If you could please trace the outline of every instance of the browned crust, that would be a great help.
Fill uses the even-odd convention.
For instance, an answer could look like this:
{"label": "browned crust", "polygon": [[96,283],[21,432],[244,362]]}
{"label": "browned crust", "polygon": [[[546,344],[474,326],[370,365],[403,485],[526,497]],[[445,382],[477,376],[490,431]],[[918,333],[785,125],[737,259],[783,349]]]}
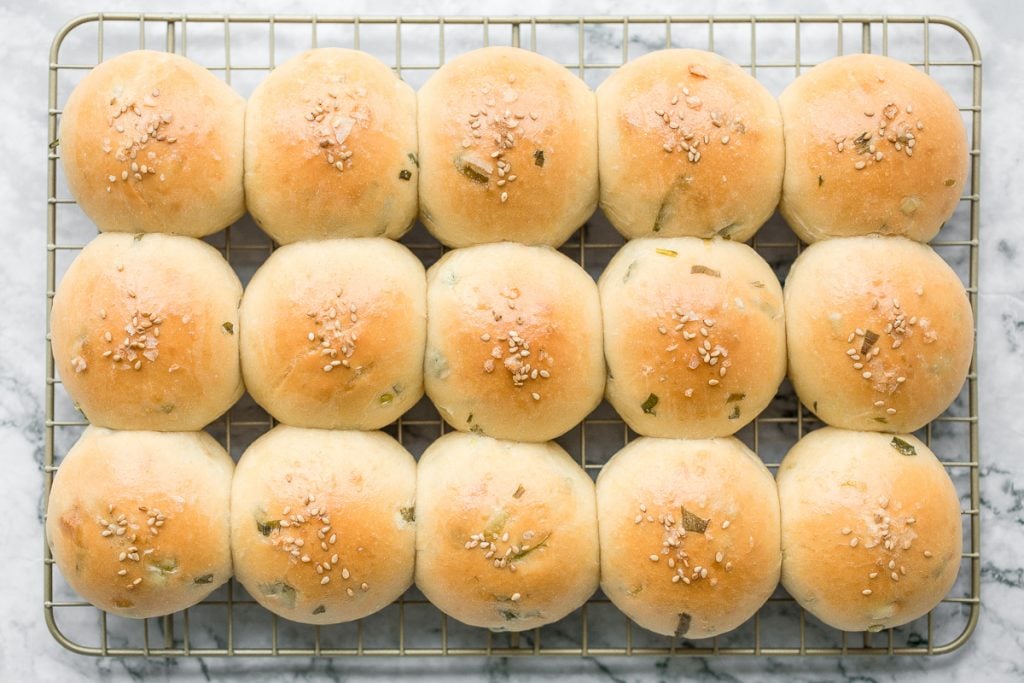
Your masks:
{"label": "browned crust", "polygon": [[683,237],[632,240],[618,252],[604,272],[600,281],[606,358],[610,372],[605,395],[630,427],[642,435],[673,438],[706,438],[732,434],[754,419],[771,401],[786,371],[786,339],[781,288],[771,268],[748,246],[734,242]]}
{"label": "browned crust", "polygon": [[773,476],[753,452],[734,439],[678,440],[639,438],[615,455],[600,473],[597,484],[598,510],[602,549],[601,588],[619,609],[641,626],[661,634],[703,639],[732,630],[751,617],[776,589],[781,565],[779,507]]}
{"label": "browned crust", "polygon": [[802,402],[828,424],[845,428],[875,431],[912,432],[941,414],[961,391],[970,365],[973,346],[973,321],[971,309],[963,284],[948,264],[929,247],[903,238],[856,237],[818,243],[805,250],[791,268],[785,287],[790,380]]}
{"label": "browned crust", "polygon": [[398,598],[412,583],[415,540],[415,460],[398,442],[383,433],[304,429],[279,425],[252,444],[240,460],[232,491],[231,539],[237,577],[256,601],[279,616],[304,623],[327,624],[350,621],[374,613]]}
{"label": "browned crust", "polygon": [[786,138],[786,171],[779,210],[805,243],[831,237],[877,234],[902,236],[928,242],[954,212],[969,172],[966,127],[954,101],[934,79],[915,68],[891,58],[874,55],[850,55],[831,59],[800,76],[779,97]]}
{"label": "browned crust", "polygon": [[396,239],[409,229],[417,214],[417,185],[416,94],[379,60],[363,52],[337,48],[319,48],[302,53],[275,69],[253,92],[246,111],[245,180],[248,207],[257,223],[280,244],[315,238],[383,236]]}
{"label": "browned crust", "polygon": [[905,624],[929,612],[951,589],[961,563],[962,537],[960,506],[955,489],[946,472],[928,447],[912,435],[887,435],[826,428],[809,434],[790,451],[779,468],[778,481],[782,512],[783,563],[782,583],[804,608],[829,625],[847,631],[880,630]]}
{"label": "browned crust", "polygon": [[106,61],[90,71],[70,95],[61,116],[60,153],[69,189],[84,212],[104,231],[131,232],[164,232],[199,237],[218,231],[241,217],[245,212],[242,177],[245,100],[207,70],[179,55],[141,50],[127,53]]}
{"label": "browned crust", "polygon": [[51,317],[54,363],[68,393],[92,424],[119,429],[149,429],[163,431],[198,430],[221,415],[243,394],[238,358],[238,303],[243,289],[237,277],[215,248],[188,237],[148,234],[107,233],[99,235],[82,250],[62,279],[54,297]]}
{"label": "browned crust", "polygon": [[498,438],[540,442],[556,437],[577,425],[600,401],[605,379],[599,299],[594,281],[570,259],[550,249],[506,243],[480,246],[450,252],[428,271],[428,309],[425,390],[449,424],[462,431],[477,431]]}
{"label": "browned crust", "polygon": [[781,116],[776,101],[764,87],[733,62],[705,50],[659,50],[632,61],[616,70],[597,90],[599,129],[601,208],[618,230],[628,238],[644,236],[726,236],[738,241],[747,241],[774,212],[781,192],[784,164],[784,147]]}
{"label": "browned crust", "polygon": [[256,401],[282,422],[303,427],[354,429],[378,429],[395,420],[423,396],[423,358],[426,324],[426,275],[418,259],[404,247],[387,239],[363,238],[296,243],[278,249],[253,277],[245,293],[240,313],[242,322],[241,361],[248,389]]}
{"label": "browned crust", "polygon": [[[558,246],[588,219],[596,207],[598,196],[596,103],[592,91],[578,78],[549,58],[518,48],[493,47],[476,50],[447,62],[419,91],[420,219],[443,244],[458,247],[503,240]],[[511,167],[501,175],[494,152]]]}
{"label": "browned crust", "polygon": [[206,433],[116,432],[90,426],[61,463],[50,493],[46,524],[48,541],[56,563],[66,581],[80,596],[103,610],[125,617],[140,618],[169,614],[194,605],[229,579],[232,573],[228,529],[228,511],[233,463],[225,451]]}
{"label": "browned crust", "polygon": [[521,631],[556,621],[583,604],[597,588],[599,559],[593,483],[564,450],[554,444],[532,444],[498,441],[478,435],[451,433],[433,443],[421,459],[418,473],[416,584],[441,611],[462,622],[499,631]]}

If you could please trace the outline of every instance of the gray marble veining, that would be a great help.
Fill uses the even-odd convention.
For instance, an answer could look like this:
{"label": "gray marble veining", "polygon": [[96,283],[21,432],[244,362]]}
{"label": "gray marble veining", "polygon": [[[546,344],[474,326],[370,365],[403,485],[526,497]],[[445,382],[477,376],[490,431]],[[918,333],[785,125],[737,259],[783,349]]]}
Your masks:
{"label": "gray marble veining", "polygon": [[[152,679],[277,681],[390,679],[435,676],[440,679],[508,681],[534,679],[597,680],[920,681],[984,678],[991,681],[1024,679],[1024,483],[1024,459],[1020,454],[1024,422],[1017,412],[1024,379],[1024,240],[1017,233],[1017,220],[1023,211],[1019,113],[1012,99],[1024,85],[1018,47],[1024,12],[1014,1],[966,4],[952,0],[844,3],[834,0],[814,2],[696,2],[672,6],[645,0],[629,5],[633,14],[689,13],[874,12],[953,15],[972,29],[982,45],[985,95],[982,209],[982,275],[978,330],[981,410],[983,558],[981,620],[973,639],[955,654],[937,658],[638,658],[400,659],[158,660],[82,658],[62,650],[46,632],[41,605],[41,470],[43,443],[44,228],[47,52],[54,32],[69,18],[91,8],[64,0],[39,5],[22,0],[9,0],[0,9],[0,71],[2,75],[3,181],[0,185],[0,228],[5,248],[0,251],[0,288],[6,295],[8,313],[0,331],[0,447],[7,471],[2,483],[10,521],[0,527],[0,547],[5,548],[6,580],[0,583],[0,680]],[[102,9],[240,12],[298,12],[491,14],[620,14],[624,7],[610,1],[519,2],[515,6],[481,5],[462,0],[442,0],[424,9],[409,0],[347,3],[343,8],[329,8],[302,0],[292,3],[181,0],[175,3],[114,1],[103,4]],[[596,50],[621,47],[621,36],[611,28],[588,29],[588,40]],[[657,35],[637,33],[629,43],[631,56],[661,46]],[[223,632],[212,627],[193,636],[209,644],[221,643]],[[715,47],[727,55],[745,46],[724,36]],[[768,74],[762,79],[777,93],[791,75],[776,82]],[[112,645],[124,626],[111,621]],[[244,94],[255,84],[242,79],[236,85]],[[761,40],[761,49],[771,51],[772,42]],[[951,258],[962,273],[963,257]]]}

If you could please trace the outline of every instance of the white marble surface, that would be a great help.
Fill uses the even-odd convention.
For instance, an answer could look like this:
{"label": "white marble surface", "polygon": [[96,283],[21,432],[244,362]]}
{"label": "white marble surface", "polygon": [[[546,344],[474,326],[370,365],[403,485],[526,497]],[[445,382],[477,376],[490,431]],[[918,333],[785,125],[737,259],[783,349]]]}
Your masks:
{"label": "white marble surface", "polygon": [[0,290],[6,294],[8,314],[0,327],[0,448],[6,472],[1,485],[9,519],[0,527],[5,573],[0,590],[0,681],[153,678],[279,680],[385,680],[429,674],[446,679],[502,681],[557,677],[564,680],[638,680],[893,681],[968,680],[983,674],[988,681],[1024,680],[1024,484],[1024,462],[1019,453],[1024,427],[1017,408],[1024,379],[1024,240],[1018,236],[1018,221],[1024,210],[1019,111],[1011,99],[1024,87],[1024,70],[1017,49],[1024,24],[1024,9],[1015,1],[961,3],[948,0],[843,3],[835,0],[664,3],[644,0],[630,4],[634,14],[792,12],[886,12],[896,14],[942,14],[958,18],[973,30],[983,50],[985,91],[980,320],[978,334],[980,368],[983,544],[981,621],[971,642],[952,655],[934,658],[881,658],[739,659],[594,658],[398,660],[133,660],[85,658],[68,653],[53,641],[43,622],[41,570],[41,475],[43,420],[44,251],[45,233],[46,62],[51,37],[67,19],[88,10],[136,9],[223,12],[298,12],[490,14],[621,14],[623,5],[607,1],[520,2],[514,5],[441,0],[424,7],[413,2],[355,1],[334,7],[305,1],[291,3],[183,0],[159,3],[110,1],[90,6],[68,1],[39,3],[9,0],[0,7],[0,110],[2,173],[0,188]]}

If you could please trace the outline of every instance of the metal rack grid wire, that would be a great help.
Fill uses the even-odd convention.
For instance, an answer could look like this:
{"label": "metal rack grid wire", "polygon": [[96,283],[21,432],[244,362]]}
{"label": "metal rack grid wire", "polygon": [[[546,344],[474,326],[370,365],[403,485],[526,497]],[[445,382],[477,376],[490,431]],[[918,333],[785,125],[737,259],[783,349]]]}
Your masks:
{"label": "metal rack grid wire", "polygon": [[[968,126],[971,178],[958,210],[932,244],[962,274],[977,318],[980,179],[981,60],[979,46],[967,27],[950,18],[919,16],[848,16],[424,17],[288,16],[94,13],[73,19],[58,31],[52,44],[49,66],[47,240],[47,332],[52,299],[64,259],[71,258],[95,232],[68,229],[83,217],[64,214],[75,206],[62,183],[58,134],[61,107],[69,91],[63,77],[84,73],[101,61],[127,49],[145,48],[181,52],[234,84],[253,76],[262,77],[293,52],[311,47],[333,45],[373,51],[416,86],[455,52],[492,44],[517,45],[550,55],[593,85],[638,52],[665,47],[693,47],[725,53],[764,82],[781,73],[788,80],[827,57],[852,52],[892,54],[934,75],[940,70],[955,74],[964,88],[953,94]],[[654,637],[614,610],[600,593],[564,621],[520,634],[498,634],[462,626],[433,608],[414,588],[383,613],[346,626],[301,627],[266,613],[233,580],[196,607],[160,619],[120,620],[81,601],[63,585],[44,541],[44,613],[49,630],[60,644],[76,653],[105,656],[606,655],[920,655],[948,653],[962,646],[974,632],[980,612],[980,546],[977,364],[974,358],[963,393],[954,406],[918,434],[934,447],[956,484],[963,504],[965,543],[958,586],[933,612],[909,625],[875,634],[842,633],[817,622],[780,589],[748,623],[731,634],[701,641]],[[819,423],[784,386],[771,407],[739,435],[774,471],[784,450]],[[80,413],[64,415],[68,401],[55,370],[47,333],[45,407],[44,498],[69,444],[86,424]],[[634,436],[606,404],[560,441],[593,477],[606,457]],[[623,242],[598,214],[561,249],[595,274]],[[244,221],[211,240],[240,273],[257,266],[275,247]],[[236,457],[247,442],[273,426],[272,419],[253,405],[234,409],[210,429]],[[782,275],[802,246],[776,217],[751,243]],[[444,433],[447,427],[426,400],[388,430],[406,445]],[[418,226],[402,241],[428,264],[441,255],[442,247]],[[262,39],[242,36],[257,30]]]}

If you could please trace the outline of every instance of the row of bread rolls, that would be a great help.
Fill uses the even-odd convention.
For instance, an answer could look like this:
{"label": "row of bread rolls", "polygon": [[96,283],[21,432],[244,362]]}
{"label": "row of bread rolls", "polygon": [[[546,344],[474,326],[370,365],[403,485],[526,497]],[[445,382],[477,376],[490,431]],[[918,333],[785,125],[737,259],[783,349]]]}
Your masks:
{"label": "row of bread rolls", "polygon": [[475,434],[450,433],[433,443],[418,462],[394,439],[379,432],[316,430],[279,426],[252,443],[234,470],[228,454],[206,433],[116,432],[90,426],[59,467],[48,502],[47,533],[55,561],[71,588],[104,611],[140,619],[191,607],[234,575],[255,600],[276,614],[298,622],[326,624],[355,620],[382,609],[415,583],[433,604],[461,622],[494,630],[520,631],[557,621],[583,604],[600,585],[605,595],[637,624],[659,633],[699,639],[729,631],[751,618],[781,582],[802,606],[826,623],[845,631],[876,630],[902,625],[930,611],[950,590],[960,565],[962,544],[959,502],[950,478],[932,452],[917,438],[824,428],[796,443],[779,468],[778,485],[756,455],[734,438],[691,440],[639,438],[610,459],[594,483],[560,446],[499,441]]}
{"label": "row of bread rolls", "polygon": [[802,240],[869,234],[901,235],[926,242],[954,212],[967,176],[967,135],[957,106],[940,85],[918,69],[884,56],[853,55],[832,59],[800,75],[777,100],[741,67],[711,52],[666,49],[635,59],[614,72],[594,93],[575,75],[546,57],[518,48],[492,47],[472,51],[445,63],[417,94],[381,62],[362,52],[327,47],[302,53],[273,71],[246,101],[203,68],[177,55],[143,51],[125,54],[96,66],[71,94],[61,118],[62,158],[69,188],[86,214],[104,231],[167,232],[201,237],[226,227],[247,210],[277,243],[329,237],[401,236],[417,218],[445,245],[460,246],[503,240],[558,246],[588,219],[598,205],[624,236],[723,236],[746,241],[778,208]]}
{"label": "row of bread rolls", "polygon": [[411,251],[389,239],[365,238],[296,243],[277,249],[253,277],[245,293],[228,264],[212,247],[192,238],[154,234],[103,233],[73,261],[55,293],[51,319],[55,366],[70,397],[93,424],[110,428],[185,431],[202,428],[228,410],[246,389],[279,422],[310,428],[378,429],[396,420],[427,393],[445,421],[458,430],[521,441],[551,440],[580,424],[605,395],[629,426],[641,435],[674,438],[706,438],[734,434],[769,405],[787,371],[803,403],[827,423],[848,429],[912,432],[938,416],[962,390],[973,350],[972,311],[963,286],[954,271],[927,246],[903,238],[865,237],[826,241],[806,249],[795,262],[783,292],[771,268],[750,247],[733,241],[686,238],[633,239],[614,256],[597,283],[575,262],[550,248],[502,243],[453,250],[425,272]]}

